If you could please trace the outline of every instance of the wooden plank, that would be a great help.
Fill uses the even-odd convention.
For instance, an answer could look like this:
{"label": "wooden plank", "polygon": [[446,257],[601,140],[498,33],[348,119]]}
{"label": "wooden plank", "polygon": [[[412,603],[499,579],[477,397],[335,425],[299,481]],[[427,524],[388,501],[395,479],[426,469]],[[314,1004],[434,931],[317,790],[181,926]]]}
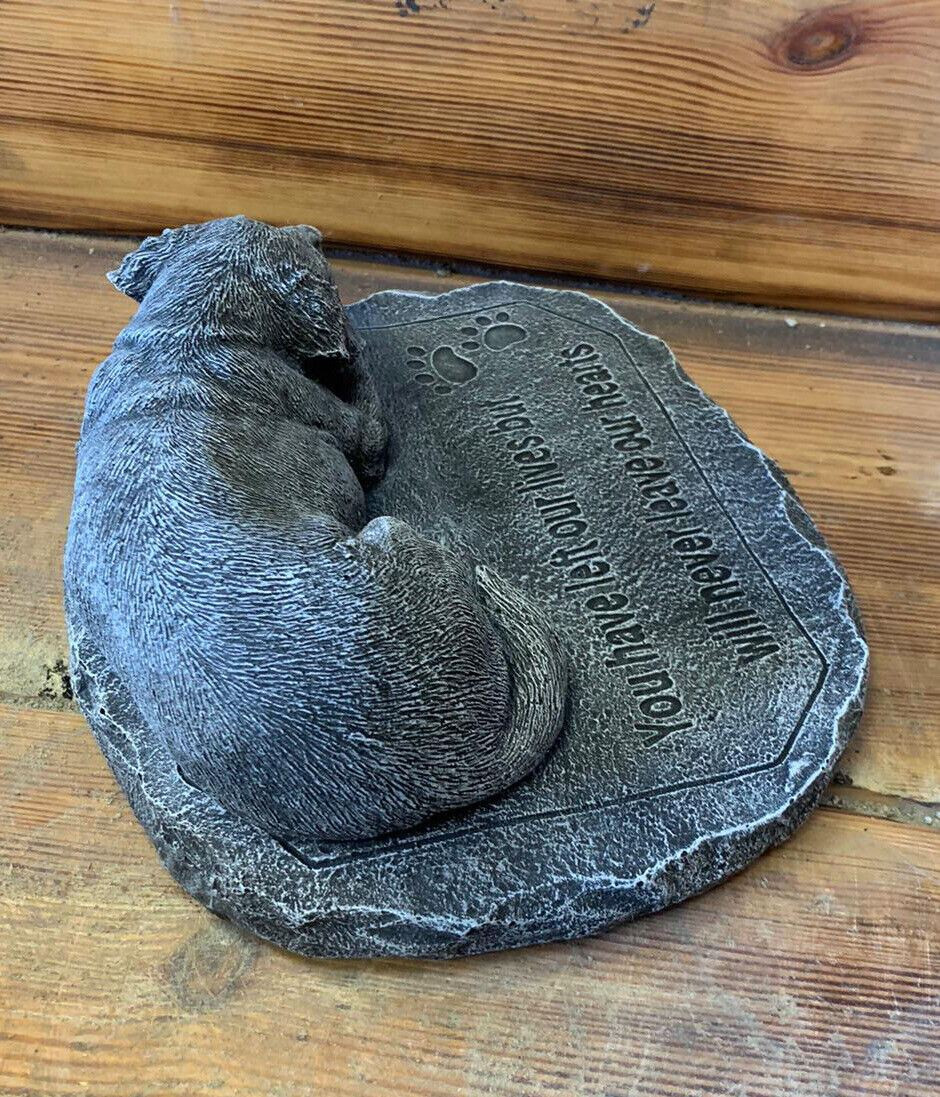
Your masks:
{"label": "wooden plank", "polygon": [[921,318],[940,317],[940,105],[934,84],[940,57],[940,10],[935,0],[899,0],[829,6],[797,0],[491,0],[283,0],[276,4],[182,0],[84,0],[67,4],[7,0],[0,10],[4,55],[0,120],[0,219],[10,223],[115,231],[147,229],[239,211],[274,221],[314,221],[337,241],[625,279],[752,300]]}
{"label": "wooden plank", "polygon": [[[859,597],[873,651],[872,681],[866,715],[841,764],[845,779],[873,791],[930,803],[940,801],[940,575],[935,547],[940,511],[940,470],[937,459],[940,413],[940,333],[933,329],[606,293],[606,299],[634,322],[667,340],[690,372],[784,468],[847,568]],[[60,564],[72,487],[74,449],[88,377],[133,309],[132,303],[110,289],[102,276],[131,245],[130,241],[11,232],[0,234],[0,315],[6,317],[0,367],[0,696],[18,704],[68,705],[60,692],[66,649],[61,607]],[[400,266],[341,261],[335,266],[347,301],[392,286],[440,293],[468,279]]]}
{"label": "wooden plank", "polygon": [[77,714],[0,709],[0,813],[7,822],[0,835],[0,1092],[23,1097],[139,1097],[182,1092],[186,1097],[325,1094],[451,1097],[568,1094],[584,1097],[670,1097],[827,1097],[869,1095],[924,1097],[935,1092],[936,1046],[930,1042],[938,987],[930,949],[938,928],[940,832],[823,809],[788,843],[715,891],[672,910],[594,939],[452,962],[305,961],[249,939],[190,900],[162,869]]}

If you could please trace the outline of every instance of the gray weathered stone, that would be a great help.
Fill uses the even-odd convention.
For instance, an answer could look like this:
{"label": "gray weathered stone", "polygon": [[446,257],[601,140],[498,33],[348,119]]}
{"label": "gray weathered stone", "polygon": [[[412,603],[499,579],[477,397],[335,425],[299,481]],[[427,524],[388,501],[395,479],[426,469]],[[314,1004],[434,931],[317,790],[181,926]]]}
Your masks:
{"label": "gray weathered stone", "polygon": [[450,551],[454,559],[486,565],[545,614],[570,661],[566,718],[558,741],[535,772],[495,797],[386,836],[340,842],[296,834],[276,838],[184,780],[163,738],[147,725],[88,622],[70,619],[79,700],[114,771],[172,874],[205,905],[284,947],[312,955],[458,955],[580,935],[656,910],[716,884],[792,831],[817,801],[861,711],[868,655],[844,576],[778,470],[680,370],[666,347],[588,296],[500,282],[433,297],[385,292],[354,305],[348,313],[391,429],[388,471],[366,495],[367,517],[389,514]]}
{"label": "gray weathered stone", "polygon": [[[186,778],[237,816],[289,841],[362,839],[413,825],[495,794],[534,769],[560,730],[565,698],[565,662],[549,620],[521,591],[390,515],[367,521],[364,486],[382,476],[387,436],[373,381],[354,345],[315,230],[305,226],[279,228],[237,217],[165,231],[128,255],[111,279],[141,304],[90,384],[78,450],[76,484],[65,562],[66,601],[73,651],[90,638]],[[77,691],[82,689],[81,662],[74,664]]]}

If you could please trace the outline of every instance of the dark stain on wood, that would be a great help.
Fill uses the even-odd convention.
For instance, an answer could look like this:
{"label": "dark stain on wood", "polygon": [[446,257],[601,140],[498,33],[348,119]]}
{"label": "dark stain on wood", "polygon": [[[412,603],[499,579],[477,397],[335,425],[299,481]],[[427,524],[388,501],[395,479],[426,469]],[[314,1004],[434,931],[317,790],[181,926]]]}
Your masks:
{"label": "dark stain on wood", "polygon": [[232,927],[215,922],[200,930],[185,941],[173,952],[164,966],[164,974],[175,999],[186,1012],[200,1013],[221,1007],[244,985],[252,969],[261,946]]}
{"label": "dark stain on wood", "polygon": [[817,72],[831,69],[845,62],[857,52],[862,40],[861,26],[853,12],[843,8],[832,8],[808,13],[787,28],[777,39],[773,52],[779,63],[796,72]]}

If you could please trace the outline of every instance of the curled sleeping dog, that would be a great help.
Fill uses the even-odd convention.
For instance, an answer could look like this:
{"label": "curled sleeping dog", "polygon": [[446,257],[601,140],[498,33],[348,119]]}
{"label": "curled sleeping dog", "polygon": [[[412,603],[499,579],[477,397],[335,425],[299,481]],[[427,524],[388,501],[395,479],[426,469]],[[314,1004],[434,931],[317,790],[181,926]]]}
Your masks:
{"label": "curled sleeping dog", "polygon": [[184,777],[234,813],[277,836],[313,839],[360,839],[420,823],[431,815],[488,797],[526,775],[547,751],[561,726],[565,681],[563,659],[552,633],[536,607],[496,575],[461,559],[393,517],[366,520],[363,488],[383,474],[386,430],[371,379],[359,360],[315,230],[305,226],[278,229],[240,217],[185,227],[146,239],[109,277],[141,306],[93,377],[87,397],[64,571],[74,651],[87,631],[128,690],[143,718],[162,738]]}

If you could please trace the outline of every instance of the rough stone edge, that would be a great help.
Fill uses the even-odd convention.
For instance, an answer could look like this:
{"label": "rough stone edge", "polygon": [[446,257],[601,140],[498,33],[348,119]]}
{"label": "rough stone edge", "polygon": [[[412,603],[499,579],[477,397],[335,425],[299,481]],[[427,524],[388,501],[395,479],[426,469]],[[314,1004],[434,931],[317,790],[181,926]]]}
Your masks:
{"label": "rough stone edge", "polygon": [[[792,795],[787,805],[747,824],[704,835],[637,877],[613,881],[608,878],[603,887],[570,889],[569,904],[595,896],[604,912],[566,935],[549,926],[542,934],[531,924],[500,924],[498,907],[486,918],[447,931],[438,920],[433,929],[438,939],[433,946],[396,948],[389,940],[380,948],[332,950],[316,937],[275,919],[240,914],[204,888],[204,875],[187,871],[186,858],[179,858],[171,844],[159,841],[147,825],[156,815],[138,780],[131,789],[121,780],[115,746],[99,726],[98,714],[79,697],[79,704],[114,774],[169,872],[190,893],[215,913],[229,917],[260,937],[304,955],[357,957],[392,956],[446,958],[592,935],[705,892],[745,868],[728,869],[728,854],[749,863],[790,836],[818,803],[829,784],[834,769],[860,718],[868,680],[869,657],[856,601],[841,566],[810,519],[780,467],[746,437],[725,409],[713,401],[686,373],[664,341],[643,331],[601,300],[577,291],[546,290],[507,281],[478,284],[434,295],[407,291],[381,291],[355,303],[353,309],[388,298],[413,297],[431,305],[442,297],[454,299],[484,287],[507,287],[530,299],[543,293],[573,299],[662,349],[678,380],[688,385],[698,397],[722,413],[726,428],[757,454],[775,483],[782,489],[791,525],[807,544],[819,551],[841,583],[843,602],[863,650],[855,686],[834,722],[829,754],[818,773]],[[384,924],[395,917],[412,926],[417,919],[403,911],[353,905],[334,909],[333,914],[359,914],[365,931],[380,918]],[[702,885],[689,887],[690,876],[698,877]]]}
{"label": "rough stone edge", "polygon": [[[816,808],[831,783],[835,768],[857,727],[864,708],[870,676],[870,652],[857,600],[842,566],[804,506],[779,464],[750,440],[723,406],[713,399],[687,373],[666,341],[638,327],[601,299],[581,291],[545,288],[501,279],[431,294],[415,291],[380,290],[348,306],[349,310],[382,304],[384,299],[415,298],[431,306],[442,297],[453,300],[481,289],[505,287],[530,300],[545,294],[574,300],[659,348],[680,381],[690,387],[698,397],[721,413],[726,428],[757,455],[771,477],[783,491],[787,516],[798,535],[821,554],[841,583],[842,602],[862,648],[863,654],[853,693],[847,697],[841,713],[834,720],[831,750],[819,773],[791,797],[788,805],[747,825],[704,836],[657,865],[652,877],[649,872],[630,881],[636,888],[641,882],[658,886],[663,898],[625,917],[618,915],[592,929],[578,931],[569,938],[550,936],[545,941],[571,939],[600,933],[710,890],[745,869],[763,853],[784,843]],[[674,899],[676,872],[706,870],[712,876],[715,864],[728,852],[746,850],[747,863],[736,870],[724,873],[696,890],[686,891],[681,899]],[[470,937],[487,926],[483,924],[460,938],[458,947],[446,956],[471,955],[491,950],[494,946],[474,947]],[[523,945],[509,943],[494,947],[510,948],[542,943],[530,937]]]}

